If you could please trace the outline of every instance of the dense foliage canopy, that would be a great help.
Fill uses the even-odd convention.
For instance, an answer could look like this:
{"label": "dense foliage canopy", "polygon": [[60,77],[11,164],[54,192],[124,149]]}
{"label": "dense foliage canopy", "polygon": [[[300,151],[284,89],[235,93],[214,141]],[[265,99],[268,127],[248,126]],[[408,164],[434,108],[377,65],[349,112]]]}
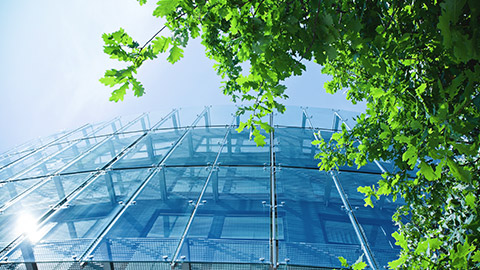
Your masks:
{"label": "dense foliage canopy", "polygon": [[[385,173],[377,185],[359,188],[365,195],[365,204],[373,207],[372,201],[382,196],[403,197],[407,204],[398,210],[394,217],[400,229],[393,235],[402,249],[399,259],[390,263],[391,268],[480,268],[479,168],[480,126],[480,14],[478,0],[415,1],[333,0],[212,0],[206,1],[160,0],[152,15],[166,18],[166,26],[171,31],[168,36],[156,36],[144,46],[140,46],[122,30],[104,35],[105,52],[113,58],[128,63],[125,69],[107,71],[101,82],[110,86],[119,86],[112,94],[111,101],[122,100],[130,86],[137,97],[143,94],[143,87],[134,75],[145,60],[155,58],[161,53],[167,53],[167,60],[172,63],[179,60],[190,38],[201,37],[207,56],[216,62],[215,69],[224,80],[223,92],[246,105],[240,107],[239,113],[250,112],[251,118],[239,128],[249,128],[257,143],[262,145],[264,138],[257,129],[271,129],[259,119],[274,110],[281,112],[285,110],[280,100],[287,98],[282,81],[291,75],[301,75],[304,70],[303,60],[313,61],[323,66],[323,72],[334,77],[325,86],[330,93],[345,89],[351,102],[366,101],[368,109],[356,120],[356,124],[350,131],[343,125],[343,131],[328,141],[316,141],[321,150],[319,156],[321,169],[330,170],[339,165],[347,164],[360,166],[375,160],[393,160],[397,171]],[[250,68],[248,75],[242,75],[242,65]],[[137,0],[143,5],[147,0]]]}

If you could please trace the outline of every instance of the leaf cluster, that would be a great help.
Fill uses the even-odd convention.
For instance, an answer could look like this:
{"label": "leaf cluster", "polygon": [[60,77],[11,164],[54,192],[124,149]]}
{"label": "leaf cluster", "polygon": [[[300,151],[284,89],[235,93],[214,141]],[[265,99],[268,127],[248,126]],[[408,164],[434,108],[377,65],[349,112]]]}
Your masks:
{"label": "leaf cluster", "polygon": [[[411,268],[468,269],[480,267],[480,220],[477,207],[480,195],[480,90],[480,10],[475,0],[376,1],[368,0],[318,1],[226,0],[159,0],[153,15],[164,18],[171,35],[167,37],[158,36],[140,48],[123,30],[104,35],[105,51],[111,58],[126,62],[128,66],[123,70],[108,70],[101,82],[111,87],[119,86],[112,94],[111,100],[122,100],[129,86],[138,97],[145,92],[134,76],[143,62],[168,51],[167,61],[174,63],[179,60],[189,39],[200,37],[209,58],[215,61],[214,69],[224,79],[222,92],[241,104],[238,114],[250,114],[248,119],[237,130],[248,128],[257,145],[264,145],[265,137],[259,130],[272,131],[264,117],[275,111],[282,112],[286,109],[280,102],[287,97],[282,82],[288,77],[301,75],[305,68],[301,61],[313,61],[323,66],[323,72],[334,78],[324,86],[329,93],[346,90],[348,98],[353,102],[367,101],[367,110],[356,119],[356,125],[351,129],[344,127],[328,141],[318,141],[320,169],[330,170],[342,165],[363,166],[369,162],[389,160],[393,162],[395,169],[385,173],[376,185],[358,188],[365,196],[366,205],[373,207],[381,196],[401,197],[406,203],[393,217],[400,229],[393,235],[402,249],[399,259],[390,263],[390,268]],[[138,0],[141,5],[147,0]]]}

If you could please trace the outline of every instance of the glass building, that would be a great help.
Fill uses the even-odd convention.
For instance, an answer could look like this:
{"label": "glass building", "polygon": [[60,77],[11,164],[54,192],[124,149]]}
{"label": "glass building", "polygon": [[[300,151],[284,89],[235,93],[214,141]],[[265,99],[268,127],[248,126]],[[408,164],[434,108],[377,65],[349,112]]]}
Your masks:
{"label": "glass building", "polygon": [[340,268],[339,255],[352,264],[361,256],[370,269],[381,269],[400,252],[391,235],[396,229],[390,218],[400,202],[385,198],[374,202],[375,208],[365,208],[362,194],[356,192],[357,186],[377,183],[383,171],[393,169],[390,162],[376,162],[360,168],[342,167],[337,171],[320,172],[314,156],[319,150],[311,144],[317,134],[328,140],[344,123],[353,125],[353,113],[328,109],[288,107],[286,113],[270,115],[267,119],[275,131],[266,135],[266,146],[257,147],[246,131],[239,133],[235,130],[243,118],[235,116],[235,107],[210,107],[178,109],[163,113],[152,113],[120,118],[97,124],[90,124],[21,145],[0,156],[0,269],[288,269],[321,269]]}

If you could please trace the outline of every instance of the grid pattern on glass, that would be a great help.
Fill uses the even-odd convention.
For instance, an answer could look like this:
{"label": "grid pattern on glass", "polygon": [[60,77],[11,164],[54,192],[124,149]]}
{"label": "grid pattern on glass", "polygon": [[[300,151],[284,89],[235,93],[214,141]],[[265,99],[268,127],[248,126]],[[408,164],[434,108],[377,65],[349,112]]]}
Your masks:
{"label": "grid pattern on glass", "polygon": [[202,198],[201,203],[182,247],[179,260],[183,261],[206,262],[212,261],[219,262],[230,262],[259,263],[263,260],[268,260],[270,227],[270,209],[267,204],[270,194],[269,182],[270,182],[269,172],[261,168],[249,167],[231,168],[219,167],[213,172],[205,193]]}
{"label": "grid pattern on glass", "polygon": [[254,141],[250,139],[250,135],[248,130],[245,130],[239,133],[233,129],[229,129],[227,135],[225,145],[219,158],[218,163],[223,166],[266,166],[269,162],[270,144],[268,138],[270,136],[261,130],[261,134],[267,138],[263,147],[258,147]]}
{"label": "grid pattern on glass", "polygon": [[276,161],[279,166],[304,167],[311,168],[316,168],[319,161],[314,158],[318,150],[312,143],[315,138],[311,129],[299,128],[291,128],[275,127],[275,149]]}
{"label": "grid pattern on glass", "polygon": [[278,216],[283,222],[284,237],[280,240],[279,253],[279,261],[299,265],[308,265],[328,267],[341,267],[338,257],[343,256],[350,261],[355,261],[362,253],[359,242],[344,210],[343,205],[332,180],[327,174],[312,170],[282,168],[276,175],[277,181],[277,198],[281,206],[278,211]]}
{"label": "grid pattern on glass", "polygon": [[[390,235],[396,228],[390,221],[391,212],[403,202],[388,199],[374,202],[375,209],[363,209],[363,198],[354,187],[373,184],[382,173],[376,162],[361,169],[342,167],[336,177],[316,170],[318,161],[312,158],[318,150],[311,144],[315,131],[328,140],[341,124],[344,115],[354,115],[326,109],[294,107],[284,115],[273,115],[274,134],[265,134],[267,145],[257,148],[248,131],[239,133],[234,130],[241,118],[233,115],[234,107],[183,108],[161,114],[145,114],[112,119],[108,122],[85,126],[74,131],[61,133],[42,142],[35,141],[2,154],[0,164],[11,164],[0,168],[0,173],[12,172],[0,182],[0,259],[8,263],[26,263],[25,268],[53,266],[75,268],[82,264],[83,269],[99,269],[111,267],[146,267],[180,269],[184,264],[193,269],[248,269],[268,269],[271,265],[283,269],[312,269],[340,267],[337,257],[342,256],[353,262],[366,252],[372,256],[373,268],[381,267],[399,254]],[[18,230],[8,230],[20,222],[33,224]],[[388,160],[379,163],[388,170]]]}
{"label": "grid pattern on glass", "polygon": [[193,201],[197,199],[204,184],[208,172],[203,168],[191,168],[164,168],[158,171],[135,200],[135,204],[130,206],[117,221],[93,253],[94,258],[101,260],[126,261],[162,261],[172,257],[181,237],[193,208]]}
{"label": "grid pattern on glass", "polygon": [[198,128],[194,129],[186,135],[186,137],[178,146],[166,162],[166,166],[205,166],[212,163],[221,147],[221,143],[228,128],[217,128],[211,127],[209,128]]}

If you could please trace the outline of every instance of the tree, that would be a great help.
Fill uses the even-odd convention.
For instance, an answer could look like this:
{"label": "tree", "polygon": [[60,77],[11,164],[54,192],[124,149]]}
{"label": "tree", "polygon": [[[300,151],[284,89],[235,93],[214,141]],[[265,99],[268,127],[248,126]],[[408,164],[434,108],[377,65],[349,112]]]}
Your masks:
{"label": "tree", "polygon": [[[323,66],[323,72],[334,77],[324,86],[331,93],[347,88],[347,96],[352,102],[367,101],[367,110],[356,119],[356,125],[350,130],[343,126],[342,131],[327,142],[322,140],[314,142],[322,150],[318,156],[320,169],[329,170],[344,164],[361,166],[375,160],[393,160],[397,171],[384,173],[377,185],[358,188],[365,194],[365,204],[373,207],[372,201],[382,196],[403,197],[407,204],[394,214],[394,219],[400,226],[394,236],[402,249],[399,259],[388,264],[393,268],[480,268],[480,221],[479,217],[480,141],[480,15],[478,3],[474,0],[415,1],[411,0],[384,1],[362,0],[277,1],[269,0],[212,0],[206,1],[160,0],[152,15],[166,18],[165,27],[172,31],[169,37],[156,35],[142,47],[122,30],[104,35],[105,51],[112,58],[129,63],[125,69],[107,71],[101,82],[109,86],[120,86],[112,92],[111,101],[122,100],[130,86],[136,96],[142,96],[144,89],[134,76],[143,62],[168,51],[167,61],[174,63],[182,57],[183,48],[191,38],[201,37],[207,56],[216,61],[215,70],[225,81],[222,87],[224,94],[231,96],[234,102],[241,101],[247,104],[239,108],[239,114],[250,113],[250,117],[239,129],[249,128],[260,146],[264,140],[258,128],[270,131],[271,127],[259,119],[275,110],[283,113],[285,109],[280,100],[287,98],[282,81],[291,75],[301,75],[305,68],[301,60],[313,61]],[[242,75],[241,63],[246,63],[250,68],[248,76]],[[137,0],[143,5],[147,0]]]}

